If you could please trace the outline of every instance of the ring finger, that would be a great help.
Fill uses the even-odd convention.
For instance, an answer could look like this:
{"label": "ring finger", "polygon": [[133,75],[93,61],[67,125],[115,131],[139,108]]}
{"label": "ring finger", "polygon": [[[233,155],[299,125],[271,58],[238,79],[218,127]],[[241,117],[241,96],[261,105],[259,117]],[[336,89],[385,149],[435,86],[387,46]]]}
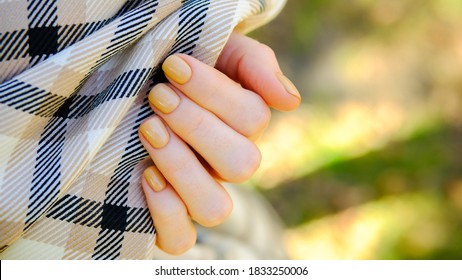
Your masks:
{"label": "ring finger", "polygon": [[178,136],[165,126],[159,117],[155,116],[148,119],[140,125],[140,139],[152,159],[157,167],[173,187],[185,204],[191,217],[200,224],[206,226],[214,226],[220,224],[228,216],[232,209],[232,201],[225,189],[212,177],[202,165],[190,148]]}

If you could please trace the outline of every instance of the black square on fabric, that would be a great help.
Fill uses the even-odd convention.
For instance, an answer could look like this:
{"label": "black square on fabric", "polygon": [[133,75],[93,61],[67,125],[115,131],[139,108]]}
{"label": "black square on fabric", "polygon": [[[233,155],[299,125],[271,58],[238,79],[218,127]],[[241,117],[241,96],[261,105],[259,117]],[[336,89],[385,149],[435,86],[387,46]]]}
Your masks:
{"label": "black square on fabric", "polygon": [[63,118],[67,118],[68,117],[75,98],[75,96],[70,96],[72,97],[67,98],[55,113],[54,116]]}
{"label": "black square on fabric", "polygon": [[58,26],[50,26],[46,27],[37,27],[28,29],[29,43],[29,54],[32,56],[44,55],[55,54],[58,49]]}
{"label": "black square on fabric", "polygon": [[127,224],[128,212],[129,208],[125,206],[120,206],[108,204],[104,204],[103,209],[102,219],[101,226],[104,229],[109,229],[114,230],[125,231]]}

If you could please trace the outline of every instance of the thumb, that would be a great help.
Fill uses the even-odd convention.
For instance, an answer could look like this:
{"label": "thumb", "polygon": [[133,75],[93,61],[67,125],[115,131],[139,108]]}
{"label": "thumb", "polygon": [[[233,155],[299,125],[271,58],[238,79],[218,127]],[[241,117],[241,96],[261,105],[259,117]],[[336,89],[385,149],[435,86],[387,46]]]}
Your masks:
{"label": "thumb", "polygon": [[261,96],[269,106],[281,111],[288,111],[296,109],[299,105],[301,101],[300,93],[289,79],[283,75],[280,68],[274,53],[272,49],[265,45],[255,40],[243,35],[236,33],[232,33],[217,62],[216,68],[232,79],[239,83],[245,88],[255,92]]}

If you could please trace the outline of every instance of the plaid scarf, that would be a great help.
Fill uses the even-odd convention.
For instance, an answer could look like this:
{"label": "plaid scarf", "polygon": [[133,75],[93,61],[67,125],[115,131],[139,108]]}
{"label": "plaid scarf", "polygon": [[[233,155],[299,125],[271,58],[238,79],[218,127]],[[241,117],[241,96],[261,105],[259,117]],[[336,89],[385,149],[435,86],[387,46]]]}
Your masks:
{"label": "plaid scarf", "polygon": [[159,66],[168,55],[179,52],[189,54],[213,66],[233,28],[245,32],[264,23],[277,14],[285,1],[277,0],[108,0],[95,1],[79,0],[14,0],[0,2],[0,249],[2,259],[150,259],[155,245],[155,229],[140,185],[141,171],[153,164],[138,139],[138,127],[143,120],[152,114],[147,99],[147,93],[154,83],[166,81]]}

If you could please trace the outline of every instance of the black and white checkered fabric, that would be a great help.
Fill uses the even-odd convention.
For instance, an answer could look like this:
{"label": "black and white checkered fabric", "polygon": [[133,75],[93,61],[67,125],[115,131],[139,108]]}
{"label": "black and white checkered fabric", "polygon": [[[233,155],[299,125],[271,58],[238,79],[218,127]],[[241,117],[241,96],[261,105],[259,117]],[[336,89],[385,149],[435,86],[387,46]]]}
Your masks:
{"label": "black and white checkered fabric", "polygon": [[238,29],[244,32],[263,24],[279,12],[285,1],[276,0],[103,0],[14,0],[0,2],[0,248],[1,259],[151,259],[155,242],[155,231],[140,184],[141,172],[152,163],[138,139],[137,131],[141,122],[152,113],[145,96],[151,86],[165,80],[158,66],[170,54],[179,52],[190,54],[204,62],[213,65],[233,29]]}

